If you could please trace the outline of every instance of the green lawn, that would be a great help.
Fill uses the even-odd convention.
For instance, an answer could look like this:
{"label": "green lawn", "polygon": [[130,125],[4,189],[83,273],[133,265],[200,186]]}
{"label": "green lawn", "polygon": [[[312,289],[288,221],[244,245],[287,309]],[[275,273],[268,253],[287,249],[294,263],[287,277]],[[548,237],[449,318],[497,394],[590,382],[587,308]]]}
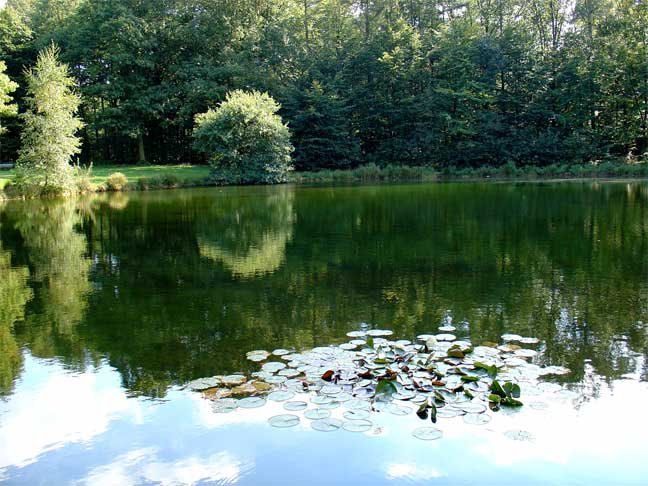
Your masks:
{"label": "green lawn", "polygon": [[[151,178],[172,175],[181,180],[189,180],[194,181],[206,178],[209,174],[209,166],[194,166],[185,164],[183,165],[161,165],[139,166],[121,166],[117,165],[103,166],[97,166],[92,168],[92,182],[95,184],[100,184],[104,182],[111,173],[118,172],[123,173],[131,183],[136,181],[141,178]],[[0,190],[13,178],[14,170],[2,170],[0,173]]]}

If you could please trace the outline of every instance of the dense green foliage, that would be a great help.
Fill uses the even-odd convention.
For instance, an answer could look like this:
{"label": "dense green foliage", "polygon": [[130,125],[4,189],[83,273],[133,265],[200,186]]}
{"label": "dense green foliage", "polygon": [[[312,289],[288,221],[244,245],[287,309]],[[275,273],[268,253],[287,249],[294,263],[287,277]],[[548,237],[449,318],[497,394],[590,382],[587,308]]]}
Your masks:
{"label": "dense green foliage", "polygon": [[39,54],[35,68],[25,73],[28,94],[25,100],[27,111],[22,114],[24,125],[21,135],[21,146],[17,163],[15,183],[20,192],[32,194],[58,194],[74,192],[74,177],[73,168],[70,164],[71,157],[80,152],[81,139],[75,135],[83,124],[75,114],[80,103],[80,97],[71,89],[75,81],[69,76],[67,66],[58,61],[58,49],[50,45]]}
{"label": "dense green foliage", "polygon": [[247,92],[237,90],[227,95],[226,100],[217,107],[197,116],[194,134],[196,149],[208,155],[212,171],[211,179],[218,184],[282,183],[287,181],[288,173],[292,168],[290,155],[293,149],[288,128],[277,114],[279,106],[269,95],[255,91]]}
{"label": "dense green foliage", "polygon": [[[233,89],[266,91],[282,105],[281,115],[293,133],[296,170],[353,168],[366,163],[465,167],[588,163],[612,156],[638,160],[648,148],[648,3],[632,0],[371,0],[165,0],[149,2],[138,0],[9,0],[0,13],[0,59],[6,60],[10,76],[17,81],[24,66],[32,65],[38,50],[53,40],[61,46],[63,60],[70,65],[83,97],[81,114],[88,127],[83,132],[83,161],[129,163],[146,160],[157,163],[197,162],[203,159],[191,146],[195,115],[214,107]],[[20,127],[12,125],[4,149],[16,150]]]}
{"label": "dense green foliage", "polygon": [[[5,74],[6,64],[2,61],[0,61],[0,135],[2,135],[5,130],[2,126],[2,118],[15,115],[17,111],[17,105],[12,102],[11,94],[17,89],[18,85],[14,82]],[[2,161],[2,155],[0,151],[0,161]]]}

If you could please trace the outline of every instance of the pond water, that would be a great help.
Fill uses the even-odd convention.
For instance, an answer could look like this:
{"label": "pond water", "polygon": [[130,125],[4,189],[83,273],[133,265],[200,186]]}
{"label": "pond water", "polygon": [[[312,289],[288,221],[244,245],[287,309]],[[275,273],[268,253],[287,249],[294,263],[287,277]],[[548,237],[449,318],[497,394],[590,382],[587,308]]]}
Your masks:
{"label": "pond water", "polygon": [[[375,484],[645,484],[648,390],[648,184],[644,182],[563,182],[559,183],[394,185],[351,187],[279,187],[204,189],[106,195],[67,201],[0,202],[0,480],[12,484]],[[249,350],[282,348],[298,351],[348,342],[347,333],[363,326],[393,330],[393,339],[413,339],[452,321],[458,339],[499,343],[504,332],[539,338],[533,363],[568,367],[571,373],[547,378],[541,403],[522,389],[522,408],[488,413],[492,420],[484,425],[466,424],[461,417],[437,419],[443,438],[423,442],[411,433],[425,423],[416,416],[373,411],[367,432],[317,432],[301,412],[285,412],[281,402],[216,414],[210,399],[184,386],[196,378],[258,371],[260,364],[245,359]],[[300,424],[286,429],[269,426],[267,418],[284,413],[299,414]]]}

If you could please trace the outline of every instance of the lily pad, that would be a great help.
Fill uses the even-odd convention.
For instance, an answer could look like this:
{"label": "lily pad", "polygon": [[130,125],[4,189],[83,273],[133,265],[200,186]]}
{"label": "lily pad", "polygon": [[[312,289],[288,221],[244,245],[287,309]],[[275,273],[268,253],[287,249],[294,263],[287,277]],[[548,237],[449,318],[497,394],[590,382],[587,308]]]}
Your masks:
{"label": "lily pad", "polygon": [[342,423],[342,428],[345,430],[351,432],[365,432],[371,429],[373,425],[371,421],[367,420],[348,420]]}
{"label": "lily pad", "polygon": [[269,354],[267,351],[263,351],[259,350],[260,351],[253,351],[246,354],[247,359],[254,362],[258,362],[266,360],[269,356]]}
{"label": "lily pad", "polygon": [[238,406],[237,400],[229,398],[223,398],[225,399],[214,400],[212,403],[212,410],[217,413],[226,413],[233,412]]}
{"label": "lily pad", "polygon": [[291,368],[287,368],[287,369],[280,370],[278,373],[279,376],[284,376],[288,378],[293,378],[300,375],[301,374],[300,372],[296,370]]}
{"label": "lily pad", "polygon": [[269,418],[268,421],[270,425],[274,427],[283,428],[294,427],[300,423],[300,419],[297,415],[287,414],[280,414],[282,415],[277,415]]}
{"label": "lily pad", "polygon": [[240,385],[246,382],[246,377],[242,375],[227,375],[222,378],[222,383],[227,386],[235,386]]}
{"label": "lily pad", "polygon": [[370,402],[366,400],[356,398],[349,401],[345,402],[345,407],[350,410],[370,410],[371,406]]}
{"label": "lily pad", "polygon": [[265,381],[270,384],[275,384],[275,385],[284,383],[287,381],[287,377],[278,375],[276,376],[272,376],[265,378]]}
{"label": "lily pad", "polygon": [[445,342],[454,341],[457,337],[453,334],[446,333],[442,333],[434,336],[435,337],[437,341]]}
{"label": "lily pad", "polygon": [[287,366],[285,363],[281,362],[267,362],[269,363],[265,363],[262,367],[262,370],[267,372],[270,373],[275,373],[283,369]]}
{"label": "lily pad", "polygon": [[326,419],[315,420],[311,422],[311,426],[314,430],[324,432],[330,432],[338,430],[342,427],[343,423],[341,420],[333,418],[324,418]]}
{"label": "lily pad", "polygon": [[313,420],[317,420],[329,418],[331,414],[330,410],[326,410],[321,408],[317,408],[313,409],[310,409],[304,412],[304,416],[309,419]]}
{"label": "lily pad", "polygon": [[290,400],[295,397],[295,393],[290,391],[284,391],[278,390],[280,391],[275,391],[269,394],[267,397],[268,400],[278,402]]}
{"label": "lily pad", "polygon": [[451,333],[455,331],[456,329],[457,328],[451,325],[443,325],[445,326],[441,326],[438,328],[440,332],[445,333]]}
{"label": "lily pad", "polygon": [[529,431],[514,429],[516,430],[510,430],[505,432],[504,435],[510,439],[518,441],[524,441],[528,442],[533,440],[533,436]]}
{"label": "lily pad", "polygon": [[290,354],[290,351],[286,349],[276,349],[271,353],[275,356],[282,356]]}
{"label": "lily pad", "polygon": [[288,401],[283,404],[283,408],[286,410],[291,411],[300,411],[306,409],[308,405],[306,402],[302,401]]}
{"label": "lily pad", "polygon": [[187,384],[188,388],[195,391],[200,391],[220,386],[222,384],[222,380],[218,377],[210,377],[208,378],[200,378],[192,381]]}
{"label": "lily pad", "polygon": [[239,400],[237,405],[241,408],[257,408],[261,407],[266,404],[266,399],[259,397],[247,397]]}
{"label": "lily pad", "polygon": [[435,440],[440,439],[443,435],[442,431],[434,427],[420,427],[413,430],[412,435],[416,438],[422,440]]}
{"label": "lily pad", "polygon": [[389,330],[385,330],[376,329],[372,330],[367,330],[366,335],[374,337],[390,336],[393,335],[393,331]]}
{"label": "lily pad", "polygon": [[437,411],[437,417],[442,418],[450,418],[457,417],[459,413],[458,412],[457,410],[446,406],[447,407],[439,408]]}
{"label": "lily pad", "polygon": [[346,334],[349,337],[355,338],[358,337],[363,337],[367,335],[367,332],[365,331],[351,331]]}
{"label": "lily pad", "polygon": [[386,407],[386,411],[394,415],[402,416],[410,414],[413,411],[412,408],[406,406],[393,403],[389,403]]}
{"label": "lily pad", "polygon": [[491,421],[491,417],[486,414],[476,414],[470,413],[463,416],[463,421],[468,424],[473,425],[483,425],[488,423]]}
{"label": "lily pad", "polygon": [[483,414],[486,410],[486,406],[480,403],[472,402],[465,402],[467,403],[460,404],[459,408],[468,414]]}
{"label": "lily pad", "polygon": [[366,410],[348,410],[343,413],[344,418],[348,419],[349,420],[365,420],[369,418],[370,416],[370,412]]}

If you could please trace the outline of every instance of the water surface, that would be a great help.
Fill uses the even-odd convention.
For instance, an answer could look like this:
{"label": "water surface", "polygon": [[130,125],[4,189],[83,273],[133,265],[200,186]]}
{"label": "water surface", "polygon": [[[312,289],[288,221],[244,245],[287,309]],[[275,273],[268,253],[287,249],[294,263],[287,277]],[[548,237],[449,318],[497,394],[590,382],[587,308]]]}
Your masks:
{"label": "water surface", "polygon": [[[643,451],[648,428],[643,411],[648,405],[648,183],[568,182],[512,184],[446,184],[320,188],[283,187],[210,189],[107,195],[68,201],[0,202],[0,479],[12,484],[179,484],[399,484],[408,483],[557,484],[641,483],[648,473]],[[281,404],[217,415],[201,395],[181,388],[190,380],[204,376],[257,370],[244,356],[251,349],[295,348],[299,350],[345,342],[345,334],[363,322],[393,330],[400,339],[433,332],[449,314],[458,328],[457,334],[478,344],[511,332],[542,339],[536,363],[567,366],[572,374],[553,380],[563,387],[546,409],[496,415],[488,426],[468,426],[459,419],[440,420],[444,438],[427,444],[410,437],[420,419],[380,414],[371,434],[317,433],[305,425],[284,431],[269,427],[267,417],[282,412]],[[510,429],[528,430],[534,439],[519,443],[503,434]]]}

